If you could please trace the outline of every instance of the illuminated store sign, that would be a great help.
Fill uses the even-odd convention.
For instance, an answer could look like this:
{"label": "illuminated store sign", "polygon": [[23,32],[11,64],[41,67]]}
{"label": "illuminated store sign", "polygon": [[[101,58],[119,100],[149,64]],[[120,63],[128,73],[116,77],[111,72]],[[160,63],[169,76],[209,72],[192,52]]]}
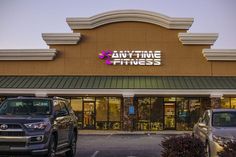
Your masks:
{"label": "illuminated store sign", "polygon": [[99,58],[102,59],[104,59],[107,65],[132,65],[137,66],[135,65],[148,66],[154,66],[161,65],[161,51],[142,51],[138,50],[134,51],[116,51],[106,50],[108,51],[103,51],[99,54]]}

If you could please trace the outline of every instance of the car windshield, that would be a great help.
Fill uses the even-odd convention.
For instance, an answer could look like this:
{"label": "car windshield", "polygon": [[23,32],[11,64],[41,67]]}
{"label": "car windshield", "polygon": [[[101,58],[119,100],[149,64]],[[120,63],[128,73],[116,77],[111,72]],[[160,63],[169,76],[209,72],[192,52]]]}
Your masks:
{"label": "car windshield", "polygon": [[51,112],[51,102],[50,100],[36,99],[14,99],[12,100],[6,100],[0,107],[0,115],[49,115]]}
{"label": "car windshield", "polygon": [[212,125],[218,127],[236,127],[236,112],[216,112],[214,113],[213,114],[213,118]]}

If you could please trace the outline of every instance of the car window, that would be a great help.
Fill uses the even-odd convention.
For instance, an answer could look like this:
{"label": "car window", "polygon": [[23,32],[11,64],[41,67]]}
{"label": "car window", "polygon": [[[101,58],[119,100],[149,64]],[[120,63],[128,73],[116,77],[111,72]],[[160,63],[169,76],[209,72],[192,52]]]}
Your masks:
{"label": "car window", "polygon": [[215,112],[214,114],[213,112],[213,117],[212,124],[213,126],[222,127],[235,127],[236,125],[236,112]]}
{"label": "car window", "polygon": [[1,105],[0,110],[0,114],[3,115],[7,114],[22,115],[47,115],[51,114],[51,104],[50,100],[44,99],[14,99],[12,100],[7,100]]}
{"label": "car window", "polygon": [[67,116],[69,113],[67,107],[66,109],[66,105],[64,101],[62,101],[60,102],[61,112],[66,113]]}
{"label": "car window", "polygon": [[60,102],[58,100],[54,100],[54,110],[56,114],[60,112],[61,108],[60,106]]}
{"label": "car window", "polygon": [[66,103],[66,107],[68,110],[70,114],[74,114],[74,112],[71,106],[70,102],[67,101]]}

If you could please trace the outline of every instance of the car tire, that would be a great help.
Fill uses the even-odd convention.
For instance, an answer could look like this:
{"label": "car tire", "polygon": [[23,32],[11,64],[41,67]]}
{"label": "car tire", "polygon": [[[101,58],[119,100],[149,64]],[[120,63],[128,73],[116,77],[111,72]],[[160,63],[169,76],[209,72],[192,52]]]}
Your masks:
{"label": "car tire", "polygon": [[52,135],[50,139],[48,153],[48,154],[44,156],[46,157],[55,157],[56,155],[56,139],[54,135]]}
{"label": "car tire", "polygon": [[75,132],[74,132],[71,138],[70,147],[69,145],[70,150],[66,152],[66,157],[74,157],[76,155],[77,143],[77,136]]}
{"label": "car tire", "polygon": [[211,157],[210,145],[208,141],[206,144],[206,157]]}

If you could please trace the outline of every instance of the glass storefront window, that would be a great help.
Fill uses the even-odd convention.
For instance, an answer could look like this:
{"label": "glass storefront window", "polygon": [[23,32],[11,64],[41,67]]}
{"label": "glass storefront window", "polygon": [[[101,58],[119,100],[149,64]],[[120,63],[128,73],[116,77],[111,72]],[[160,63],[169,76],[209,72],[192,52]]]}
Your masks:
{"label": "glass storefront window", "polygon": [[105,97],[97,97],[96,100],[96,128],[99,129],[107,129],[108,125],[107,123],[108,119],[108,109],[107,98]]}
{"label": "glass storefront window", "polygon": [[189,130],[190,117],[189,110],[189,102],[187,98],[177,98],[176,107],[178,108],[176,109],[177,115],[176,114],[177,118],[176,120],[177,122],[176,128],[177,126],[177,130]]}
{"label": "glass storefront window", "polygon": [[231,98],[231,108],[236,109],[236,98]]}
{"label": "glass storefront window", "polygon": [[141,120],[149,120],[150,118],[150,99],[149,97],[147,98],[139,98],[138,101],[138,119]]}
{"label": "glass storefront window", "polygon": [[95,97],[83,97],[83,101],[95,101]]}
{"label": "glass storefront window", "polygon": [[175,102],[176,100],[176,98],[174,97],[165,97],[164,100],[164,102]]}
{"label": "glass storefront window", "polygon": [[142,98],[138,98],[138,130],[149,130],[150,128],[150,117],[151,101],[150,97],[146,97]]}
{"label": "glass storefront window", "polygon": [[87,129],[94,129],[95,127],[95,102],[83,102],[83,127]]}
{"label": "glass storefront window", "polygon": [[176,125],[176,123],[175,120],[176,122],[175,114],[176,116],[175,109],[176,111],[175,102],[165,102],[164,105],[164,128],[167,129],[175,129]]}
{"label": "glass storefront window", "polygon": [[78,98],[74,99],[72,97],[71,102],[71,106],[74,112],[75,111],[82,111],[82,98]]}
{"label": "glass storefront window", "polygon": [[96,121],[107,121],[108,119],[107,113],[108,111],[107,102],[105,97],[99,97],[97,98],[96,99]]}
{"label": "glass storefront window", "polygon": [[211,109],[211,101],[209,97],[205,97],[201,98],[201,108],[200,115],[203,115],[204,111],[208,109]]}
{"label": "glass storefront window", "polygon": [[195,123],[197,123],[198,120],[200,116],[201,110],[201,106],[200,99],[198,98],[191,98],[189,99],[189,103],[190,119],[190,125],[191,129],[193,127]]}
{"label": "glass storefront window", "polygon": [[121,111],[121,99],[116,97],[109,97],[109,128],[114,130],[118,130],[122,127],[120,125]]}
{"label": "glass storefront window", "polygon": [[120,98],[113,97],[109,97],[109,121],[120,121],[120,116],[121,102]]}
{"label": "glass storefront window", "polygon": [[78,127],[81,128],[82,128],[83,114],[83,103],[82,98],[72,98],[71,101],[71,106],[74,112],[78,119]]}
{"label": "glass storefront window", "polygon": [[228,97],[224,97],[226,98],[221,99],[221,108],[227,108],[225,109],[229,108],[236,109],[236,98],[232,97],[233,98]]}
{"label": "glass storefront window", "polygon": [[156,131],[159,130],[163,130],[163,98],[160,98],[155,97],[151,98],[151,115],[150,119],[151,123],[150,126],[150,130]]}
{"label": "glass storefront window", "polygon": [[230,98],[224,98],[222,99],[221,100],[221,108],[226,108],[224,109],[230,108]]}
{"label": "glass storefront window", "polygon": [[204,113],[205,110],[210,108],[210,98],[206,97],[198,98],[188,98],[184,97],[186,98],[177,98],[176,105],[176,117],[177,125],[176,123],[177,130],[192,130],[192,129],[194,125],[198,120],[200,116]]}
{"label": "glass storefront window", "polygon": [[[166,129],[189,130],[191,130],[193,126],[197,121],[204,110],[210,108],[210,98],[206,97],[201,98],[175,97],[170,97],[166,98],[160,97],[138,97],[135,102],[135,114],[136,118],[134,120],[135,129],[140,130],[151,130],[156,131]],[[81,129],[85,126],[85,122],[83,122],[83,116],[85,117],[87,115],[88,122],[92,122],[88,124],[97,129],[104,130],[106,129],[119,130],[121,129],[121,124],[122,98],[118,97],[77,97],[75,98],[71,98],[71,106],[78,118],[78,123]],[[228,107],[236,108],[236,98],[225,98],[222,102],[228,105]],[[85,106],[91,103],[94,107],[93,111],[90,116],[90,113]]]}

